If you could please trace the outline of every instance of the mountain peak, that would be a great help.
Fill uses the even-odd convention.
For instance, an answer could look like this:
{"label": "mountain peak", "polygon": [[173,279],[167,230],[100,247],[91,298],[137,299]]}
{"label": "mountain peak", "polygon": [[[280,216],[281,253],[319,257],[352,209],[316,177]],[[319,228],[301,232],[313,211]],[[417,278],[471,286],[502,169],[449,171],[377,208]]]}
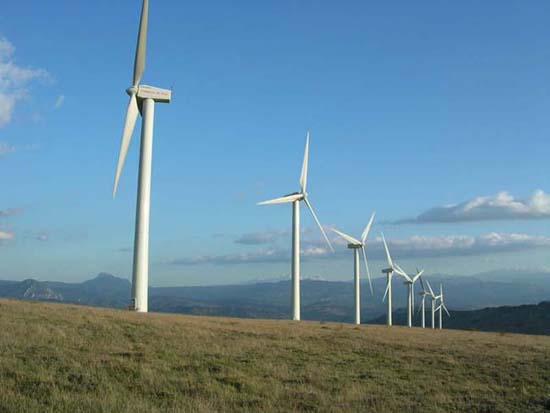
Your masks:
{"label": "mountain peak", "polygon": [[121,279],[109,273],[101,272],[93,279],[98,280],[104,280]]}

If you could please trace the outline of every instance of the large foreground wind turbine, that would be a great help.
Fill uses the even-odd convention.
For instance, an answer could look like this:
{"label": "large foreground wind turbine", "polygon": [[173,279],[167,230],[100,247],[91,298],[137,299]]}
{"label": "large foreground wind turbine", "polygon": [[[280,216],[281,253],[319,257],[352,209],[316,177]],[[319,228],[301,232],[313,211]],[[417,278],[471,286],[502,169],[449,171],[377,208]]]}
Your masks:
{"label": "large foreground wind turbine", "polygon": [[287,203],[293,203],[292,228],[292,265],[291,269],[292,283],[292,320],[300,320],[300,201],[304,202],[311,213],[323,236],[331,251],[333,251],[332,246],[319,220],[316,215],[308,197],[308,193],[306,192],[308,167],[309,139],[309,131],[306,136],[306,142],[301,174],[300,179],[300,192],[289,194],[282,197],[258,203],[258,205],[265,205]]}
{"label": "large foreground wind turbine", "polygon": [[392,327],[392,277],[394,272],[398,273],[400,272],[396,265],[394,265],[393,261],[390,254],[386,241],[383,234],[381,235],[385,249],[388,264],[388,268],[382,270],[383,273],[386,274],[387,280],[387,286],[383,297],[383,301],[388,296],[387,305],[387,325]]}
{"label": "large foreground wind turbine", "polygon": [[141,141],[135,231],[131,304],[130,309],[140,312],[148,312],[148,256],[150,201],[153,128],[155,102],[170,103],[172,91],[139,84],[145,67],[149,0],[144,0],[143,2],[135,56],[133,82],[126,92],[130,97],[122,135],[120,150],[113,188],[113,197],[115,197],[120,176],[139,112],[142,116]]}
{"label": "large foreground wind turbine", "polygon": [[412,322],[414,303],[414,284],[424,271],[424,270],[420,271],[419,272],[417,268],[417,273],[412,277],[407,274],[403,269],[396,264],[395,267],[400,271],[396,271],[397,274],[403,277],[408,288],[407,309],[407,326],[412,328]]}
{"label": "large foreground wind turbine", "polygon": [[361,249],[363,255],[365,267],[372,296],[373,294],[373,290],[366,256],[365,247],[366,240],[375,216],[375,213],[373,213],[361,236],[361,241],[358,240],[340,231],[333,229],[332,230],[344,239],[349,242],[348,247],[354,251],[354,272],[355,320],[355,324],[360,324],[360,266],[359,249]]}
{"label": "large foreground wind turbine", "polygon": [[447,308],[444,303],[444,298],[442,284],[440,284],[440,293],[439,297],[440,301],[439,307],[435,310],[440,312],[439,313],[439,329],[441,330],[443,327],[442,321],[443,317],[443,310],[445,310],[445,311],[450,318],[450,314]]}

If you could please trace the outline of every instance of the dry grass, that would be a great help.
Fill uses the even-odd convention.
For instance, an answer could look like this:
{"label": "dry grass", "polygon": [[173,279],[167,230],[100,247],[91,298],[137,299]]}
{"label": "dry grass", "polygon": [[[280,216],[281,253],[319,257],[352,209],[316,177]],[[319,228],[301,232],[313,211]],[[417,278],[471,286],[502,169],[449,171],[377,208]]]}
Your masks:
{"label": "dry grass", "polygon": [[541,412],[550,410],[550,337],[451,331],[410,330],[402,327],[360,326],[332,323],[249,320],[158,314],[143,315],[122,311],[65,305],[0,300],[0,412],[214,412],[218,411],[283,412],[293,411],[454,412]]}

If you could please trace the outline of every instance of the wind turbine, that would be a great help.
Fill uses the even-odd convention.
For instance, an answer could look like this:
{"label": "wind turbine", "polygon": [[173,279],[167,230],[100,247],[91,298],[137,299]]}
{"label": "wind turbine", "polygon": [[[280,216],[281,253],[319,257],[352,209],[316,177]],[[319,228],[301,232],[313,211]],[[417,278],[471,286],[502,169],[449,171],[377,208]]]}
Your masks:
{"label": "wind turbine", "polygon": [[426,290],[422,277],[419,278],[419,279],[422,289],[421,293],[418,294],[421,296],[421,307],[418,308],[421,312],[421,327],[425,329],[425,302],[426,296],[430,295],[430,293]]}
{"label": "wind turbine", "polygon": [[292,228],[292,264],[291,268],[292,284],[292,319],[300,321],[300,200],[305,203],[312,215],[324,238],[331,251],[334,251],[332,246],[310,202],[306,191],[307,183],[308,164],[309,142],[309,132],[307,132],[306,139],[305,149],[300,180],[300,191],[270,200],[258,203],[258,205],[266,205],[288,203],[293,203]]}
{"label": "wind turbine", "polygon": [[439,297],[440,301],[440,304],[436,311],[439,311],[439,328],[441,331],[442,327],[443,311],[444,309],[445,311],[450,318],[450,314],[447,308],[444,303],[444,298],[442,284],[440,284],[440,293]]}
{"label": "wind turbine", "polygon": [[372,285],[365,249],[366,240],[375,216],[375,213],[373,213],[362,234],[360,241],[340,231],[333,229],[331,230],[349,242],[348,247],[349,249],[353,249],[354,253],[354,273],[355,319],[355,324],[360,324],[360,279],[359,248],[362,252],[366,271],[372,296],[374,295]]}
{"label": "wind turbine", "polygon": [[435,316],[437,300],[441,297],[437,296],[436,296],[429,282],[430,281],[426,281],[429,290],[429,294],[431,299],[431,328],[435,330]]}
{"label": "wind turbine", "polygon": [[408,288],[407,309],[407,326],[412,328],[412,320],[414,304],[414,284],[419,277],[423,274],[424,270],[419,271],[417,268],[417,273],[412,277],[411,277],[400,267],[396,264],[395,266],[398,271],[396,271],[397,274],[403,277]]}
{"label": "wind turbine", "polygon": [[382,232],[381,235],[385,249],[388,264],[388,268],[382,270],[383,273],[386,274],[387,280],[387,286],[383,298],[383,302],[385,299],[388,295],[387,306],[387,325],[392,327],[392,277],[394,272],[399,273],[400,271],[394,263],[392,259],[385,239]]}
{"label": "wind turbine", "polygon": [[135,230],[131,305],[130,309],[140,312],[148,312],[148,257],[150,201],[154,112],[155,102],[170,103],[172,91],[139,84],[145,67],[149,1],[143,0],[134,65],[133,84],[126,91],[130,97],[123,129],[120,150],[112,194],[114,199],[116,194],[119,180],[139,112],[142,116],[139,172]]}

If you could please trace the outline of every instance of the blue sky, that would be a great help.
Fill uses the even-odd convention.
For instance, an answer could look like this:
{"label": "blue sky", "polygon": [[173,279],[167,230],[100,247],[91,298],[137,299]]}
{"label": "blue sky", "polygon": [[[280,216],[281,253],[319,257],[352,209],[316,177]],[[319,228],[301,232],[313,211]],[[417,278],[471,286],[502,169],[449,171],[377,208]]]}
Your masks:
{"label": "blue sky", "polygon": [[[382,266],[378,233],[384,231],[403,267],[422,266],[429,273],[469,274],[497,268],[550,268],[550,211],[548,155],[550,151],[549,2],[445,1],[373,3],[352,0],[343,5],[327,1],[221,2],[151,1],[148,52],[143,83],[174,89],[173,103],[156,107],[151,228],[151,284],[158,285],[227,283],[286,276],[289,272],[290,206],[258,207],[255,202],[297,190],[306,129],[311,133],[309,195],[323,223],[358,236],[373,210],[377,212],[370,251],[372,272],[377,274]],[[80,281],[102,271],[130,277],[139,139],[134,136],[115,201],[110,195],[131,77],[140,1],[58,1],[8,2],[4,3],[0,21],[0,170],[3,184],[0,200],[0,278],[32,278]],[[302,208],[305,233],[303,275],[346,280],[351,274],[351,258],[340,244],[335,255],[325,254],[312,220]],[[478,200],[473,203],[431,213],[453,215],[438,222],[387,224],[416,216],[440,206]]]}

